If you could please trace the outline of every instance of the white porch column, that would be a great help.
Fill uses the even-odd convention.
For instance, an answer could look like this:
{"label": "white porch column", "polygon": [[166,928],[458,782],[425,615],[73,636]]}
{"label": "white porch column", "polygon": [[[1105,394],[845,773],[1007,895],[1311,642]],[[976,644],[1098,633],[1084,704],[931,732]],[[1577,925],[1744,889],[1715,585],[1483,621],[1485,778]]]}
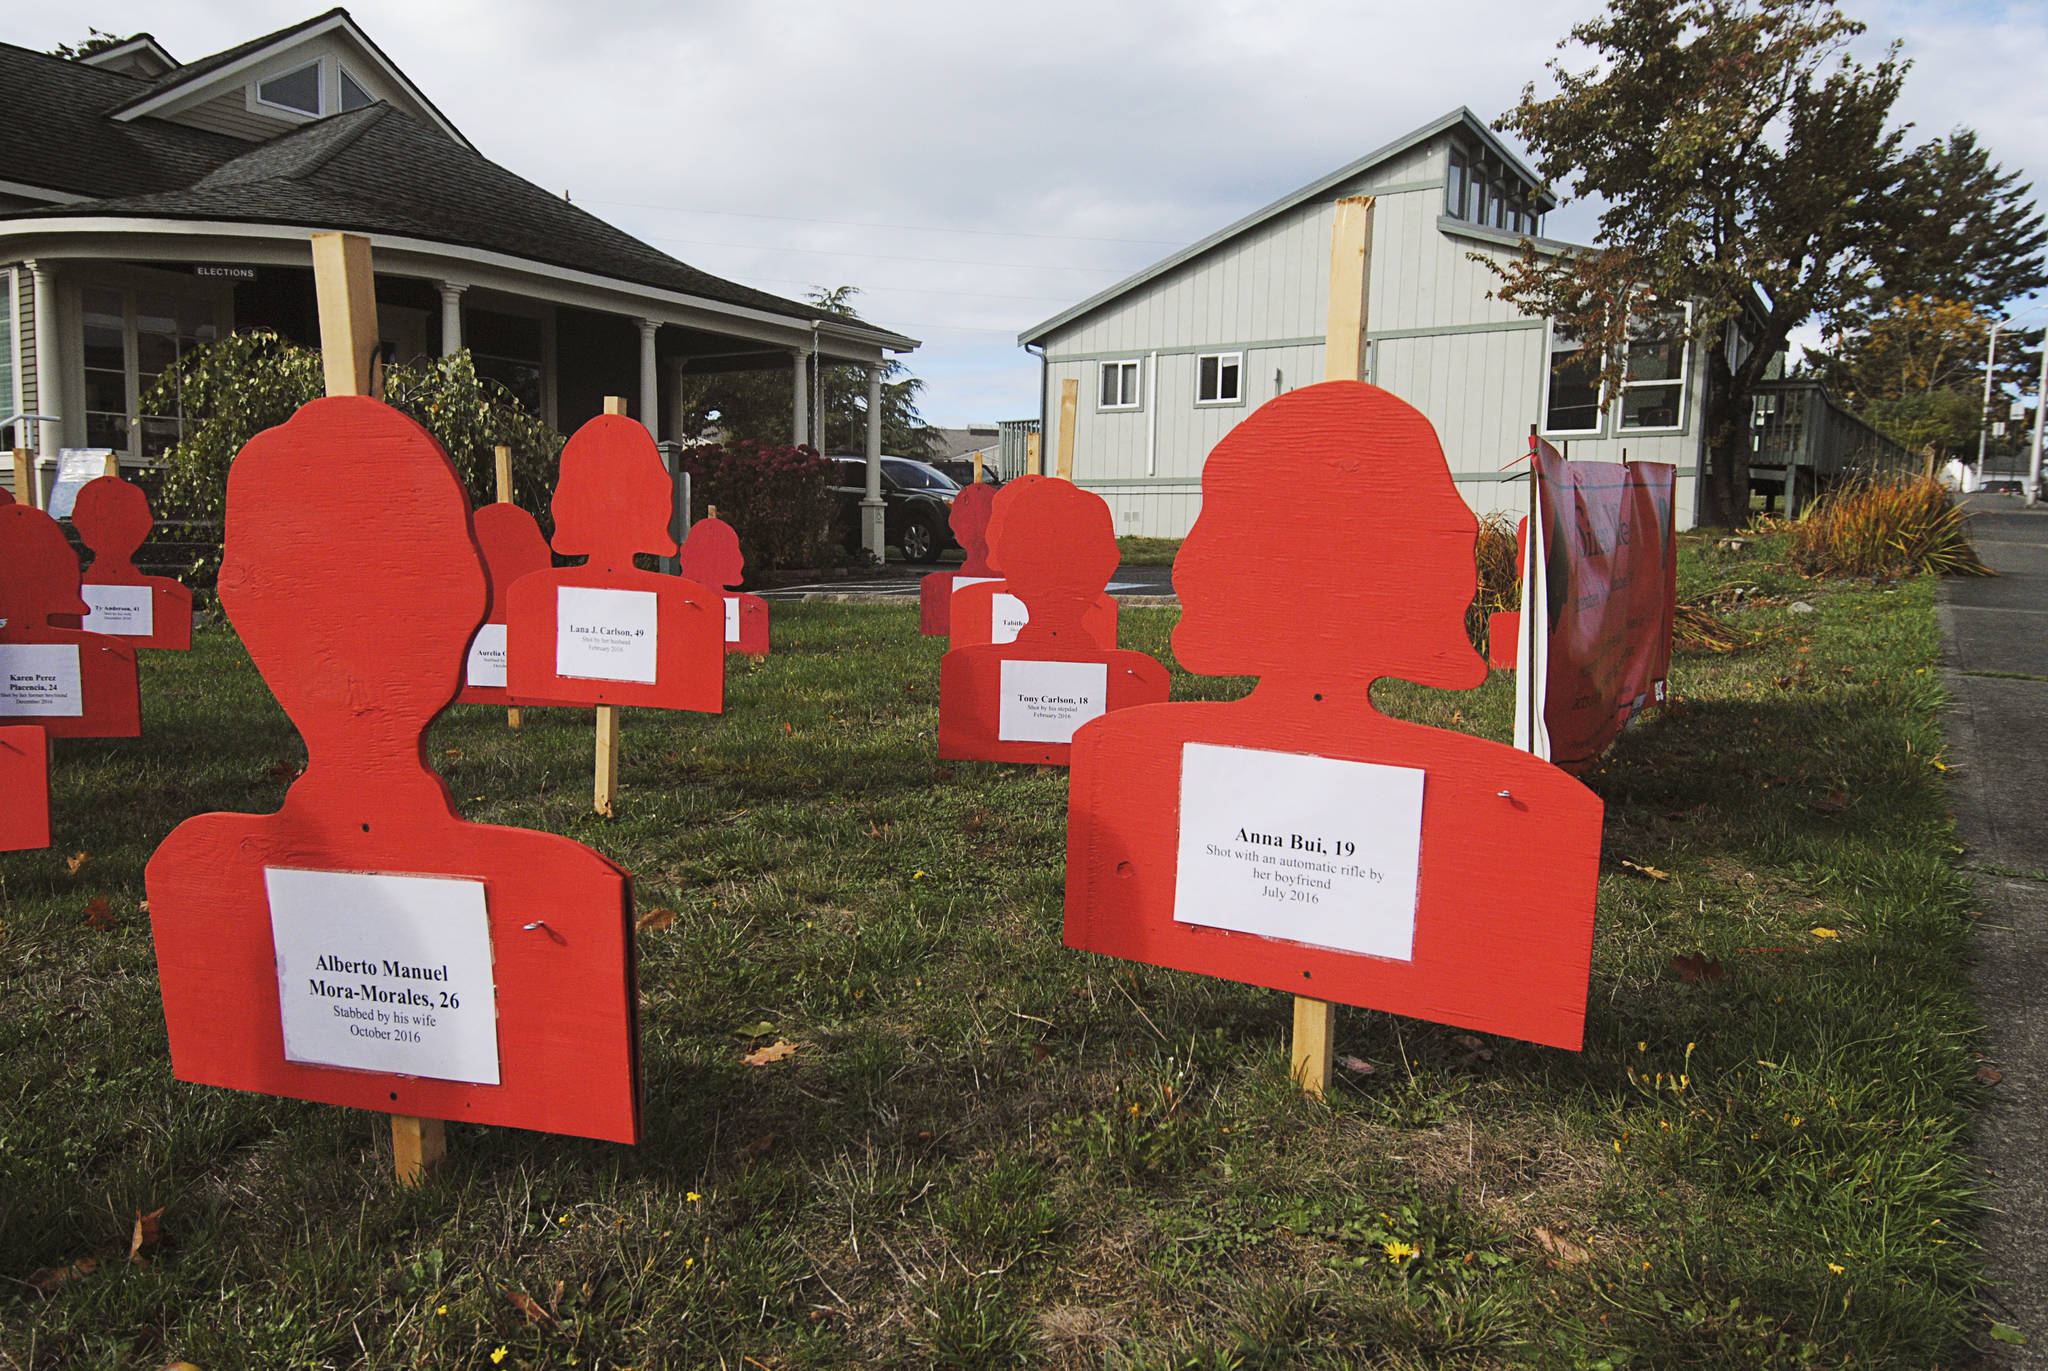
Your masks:
{"label": "white porch column", "polygon": [[[37,378],[37,394],[33,412],[60,418],[64,416],[61,377],[62,366],[58,344],[57,292],[54,266],[38,259],[27,262],[33,277],[34,349]],[[64,437],[59,423],[47,420],[37,423],[36,451],[54,466]],[[40,469],[31,475],[31,501],[36,508],[46,507]]]}
{"label": "white porch column", "polygon": [[881,455],[882,447],[881,406],[883,366],[878,362],[868,367],[868,395],[866,425],[866,489],[861,503],[863,520],[863,546],[879,563],[884,557],[885,515],[881,489]]}
{"label": "white porch column", "polygon": [[640,335],[640,377],[639,381],[641,418],[651,436],[659,440],[660,387],[656,347],[656,336],[659,326],[658,321],[640,317],[637,321]]}
{"label": "white porch column", "polygon": [[464,342],[461,312],[461,299],[468,286],[446,281],[438,282],[441,304],[441,357],[452,356],[463,348]]}
{"label": "white porch column", "polygon": [[808,355],[803,348],[792,349],[793,365],[793,404],[792,445],[800,445],[810,441],[809,380]]}

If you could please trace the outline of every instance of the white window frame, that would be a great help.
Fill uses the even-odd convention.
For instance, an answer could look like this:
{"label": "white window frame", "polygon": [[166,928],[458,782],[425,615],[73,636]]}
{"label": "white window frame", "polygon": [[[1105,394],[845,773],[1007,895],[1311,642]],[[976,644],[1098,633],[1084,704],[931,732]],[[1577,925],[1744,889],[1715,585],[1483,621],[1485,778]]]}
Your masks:
{"label": "white window frame", "polygon": [[[1201,353],[1196,355],[1195,387],[1195,405],[1202,408],[1242,406],[1244,402],[1245,380],[1244,354],[1242,350]],[[1212,359],[1218,362],[1218,384],[1220,393],[1222,369],[1228,363],[1236,366],[1236,394],[1231,396],[1203,399],[1201,395],[1201,364]]]}
{"label": "white window frame", "polygon": [[352,72],[344,64],[337,62],[335,84],[333,112],[348,112],[343,109],[345,94],[344,82],[354,85],[367,99],[367,103],[376,103],[380,98]]}
{"label": "white window frame", "polygon": [[[249,88],[252,104],[263,109],[279,111],[299,118],[316,119],[328,112],[328,81],[325,59],[316,58],[302,65],[256,77],[251,83]],[[311,111],[267,99],[261,93],[264,85],[298,74],[310,68],[315,72],[315,108]]]}
{"label": "white window frame", "polygon": [[[1096,408],[1098,412],[1132,412],[1142,410],[1144,397],[1144,372],[1142,358],[1108,358],[1098,360],[1098,374],[1095,388]],[[1103,404],[1103,388],[1100,383],[1107,369],[1112,367],[1131,367],[1133,382],[1129,390],[1133,398],[1129,403]],[[1124,391],[1120,376],[1118,389],[1120,395]]]}
{"label": "white window frame", "polygon": [[[1682,321],[1679,339],[1680,368],[1678,376],[1671,379],[1632,381],[1627,378],[1625,353],[1623,364],[1623,374],[1615,398],[1615,430],[1617,435],[1638,434],[1667,434],[1684,432],[1687,427],[1693,346],[1691,331],[1693,307],[1690,301],[1677,308]],[[1675,423],[1667,426],[1628,425],[1626,404],[1629,390],[1666,387],[1677,384],[1679,392]]]}
{"label": "white window frame", "polygon": [[[1542,373],[1541,431],[1543,435],[1576,438],[1602,435],[1608,399],[1605,382],[1596,372],[1597,399],[1592,428],[1572,430],[1556,428],[1552,423],[1550,415],[1551,390],[1557,353],[1555,319],[1545,319]],[[1588,346],[1581,341],[1578,351],[1585,352]]]}

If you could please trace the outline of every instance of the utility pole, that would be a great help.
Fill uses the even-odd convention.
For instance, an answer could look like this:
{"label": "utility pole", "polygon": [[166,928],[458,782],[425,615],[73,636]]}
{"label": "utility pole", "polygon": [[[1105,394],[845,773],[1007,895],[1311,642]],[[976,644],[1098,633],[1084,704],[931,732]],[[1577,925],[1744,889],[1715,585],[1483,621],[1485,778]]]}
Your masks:
{"label": "utility pole", "polygon": [[2037,401],[2028,477],[2024,492],[2025,503],[2031,507],[2039,501],[2042,476],[2043,434],[2044,419],[2048,419],[2048,332],[2044,332],[2040,381],[2037,387]]}
{"label": "utility pole", "polygon": [[1989,416],[1998,336],[2005,320],[2001,319],[1993,322],[1989,339],[1980,423],[1980,430],[1977,460],[1977,467],[1980,478],[1983,473],[1990,422]]}

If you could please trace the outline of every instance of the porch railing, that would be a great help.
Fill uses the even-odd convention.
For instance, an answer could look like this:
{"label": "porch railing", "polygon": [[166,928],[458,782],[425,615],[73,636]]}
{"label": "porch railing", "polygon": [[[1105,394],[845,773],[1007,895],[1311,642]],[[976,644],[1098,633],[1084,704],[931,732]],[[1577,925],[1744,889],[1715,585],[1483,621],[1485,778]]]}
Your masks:
{"label": "porch railing", "polygon": [[1844,408],[1820,381],[1811,379],[1764,382],[1758,386],[1753,398],[1750,470],[1751,489],[1770,498],[1782,495],[1784,512],[1791,517],[1814,495],[1844,479],[1910,474],[1920,471],[1925,459]]}

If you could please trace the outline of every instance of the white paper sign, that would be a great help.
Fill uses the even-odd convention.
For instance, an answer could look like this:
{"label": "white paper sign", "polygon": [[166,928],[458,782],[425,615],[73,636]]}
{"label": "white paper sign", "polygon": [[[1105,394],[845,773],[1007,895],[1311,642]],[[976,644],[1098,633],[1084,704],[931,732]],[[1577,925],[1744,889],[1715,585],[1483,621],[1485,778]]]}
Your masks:
{"label": "white paper sign", "polygon": [[60,448],[55,482],[48,496],[47,511],[51,517],[62,519],[72,516],[77,495],[85,484],[106,474],[106,458],[112,454],[112,449],[88,448],[82,449]]}
{"label": "white paper sign", "polygon": [[1008,593],[998,592],[992,596],[991,627],[991,643],[1006,644],[1015,641],[1029,617],[1027,608],[1022,600]]}
{"label": "white paper sign", "polygon": [[557,673],[558,677],[652,683],[657,679],[657,642],[658,602],[655,592],[569,586],[559,586],[557,604]]}
{"label": "white paper sign", "polygon": [[740,639],[740,603],[737,597],[727,596],[724,601],[725,619],[725,643],[737,643]]}
{"label": "white paper sign", "polygon": [[1191,742],[1183,747],[1175,920],[1397,960],[1412,960],[1425,772],[1419,769]]}
{"label": "white paper sign", "polygon": [[977,577],[956,575],[951,584],[951,591],[955,594],[967,586],[995,581],[1002,579],[997,577]]}
{"label": "white paper sign", "polygon": [[998,737],[1000,741],[1068,743],[1080,725],[1106,712],[1108,666],[1101,663],[1013,660],[1001,663]]}
{"label": "white paper sign", "polygon": [[465,681],[469,686],[503,688],[507,683],[506,665],[507,655],[506,639],[507,630],[504,624],[485,623],[479,627],[470,645],[467,657]]}
{"label": "white paper sign", "polygon": [[494,1085],[500,1080],[492,954],[484,887],[476,880],[265,867],[286,1057],[289,1061]]}
{"label": "white paper sign", "polygon": [[0,716],[80,717],[83,713],[80,650],[76,644],[0,644]]}
{"label": "white paper sign", "polygon": [[154,590],[148,586],[84,584],[80,588],[82,596],[90,608],[82,623],[84,630],[115,636],[150,636],[153,632],[153,610]]}

